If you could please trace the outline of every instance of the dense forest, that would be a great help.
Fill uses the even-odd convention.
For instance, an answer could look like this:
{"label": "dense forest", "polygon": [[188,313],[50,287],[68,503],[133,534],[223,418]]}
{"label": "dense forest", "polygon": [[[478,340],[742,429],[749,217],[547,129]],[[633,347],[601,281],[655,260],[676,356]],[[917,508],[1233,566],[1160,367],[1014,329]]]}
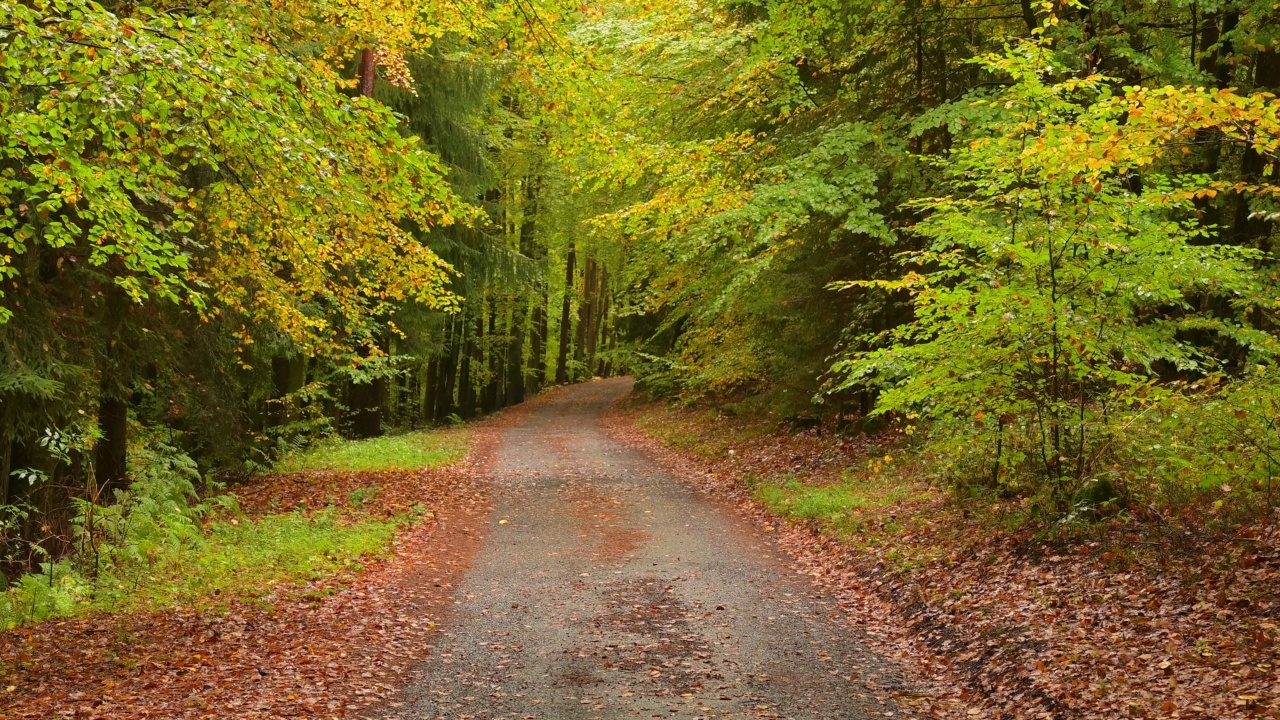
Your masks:
{"label": "dense forest", "polygon": [[9,570],[32,569],[82,546],[87,508],[109,504],[161,468],[195,468],[201,482],[233,483],[326,436],[362,437],[469,419],[517,403],[551,385],[628,372],[650,393],[786,423],[907,436],[937,481],[961,492],[1022,498],[1036,521],[1210,502],[1220,518],[1271,508],[1280,449],[1276,235],[1280,110],[1280,19],[1272,2],[752,0],[557,3],[553,0],[134,3],[79,0],[0,0],[0,502]]}

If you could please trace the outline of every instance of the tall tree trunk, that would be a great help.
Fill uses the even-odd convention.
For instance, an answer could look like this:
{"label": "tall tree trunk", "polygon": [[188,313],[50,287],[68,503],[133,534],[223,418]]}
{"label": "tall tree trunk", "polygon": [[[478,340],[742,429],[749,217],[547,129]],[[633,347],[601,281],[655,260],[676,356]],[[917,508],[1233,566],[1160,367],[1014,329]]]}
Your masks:
{"label": "tall tree trunk", "polygon": [[1199,45],[1201,49],[1200,70],[1214,77],[1218,88],[1225,88],[1231,85],[1231,67],[1227,57],[1233,52],[1231,40],[1225,37],[1235,29],[1239,21],[1239,14],[1235,9],[1214,13],[1205,17]]}
{"label": "tall tree trunk", "polygon": [[[0,505],[10,504],[10,485],[12,468],[13,446],[13,424],[8,412],[5,412],[3,418],[0,418]],[[0,407],[7,407],[7,403],[0,403]]]}
{"label": "tall tree trunk", "polygon": [[441,376],[441,384],[437,400],[435,418],[438,422],[443,420],[451,414],[455,412],[454,393],[458,378],[458,370],[460,359],[462,339],[465,334],[465,322],[466,314],[451,316],[447,358],[443,365]]}
{"label": "tall tree trunk", "polygon": [[546,351],[545,342],[548,329],[547,308],[548,297],[545,282],[542,282],[535,292],[530,323],[530,352],[526,382],[526,395],[535,395],[540,391],[546,380]]}
{"label": "tall tree trunk", "polygon": [[483,342],[488,374],[488,381],[483,391],[481,405],[482,411],[486,414],[497,410],[500,398],[500,386],[501,376],[499,359],[501,354],[500,348],[497,342],[497,304],[492,295],[487,304],[487,331]]}
{"label": "tall tree trunk", "polygon": [[[1251,204],[1249,196],[1241,194],[1233,198],[1235,205],[1233,217],[1231,244],[1246,247],[1254,247],[1265,252],[1270,251],[1270,239],[1274,224],[1261,213],[1255,214],[1255,207]],[[1253,71],[1253,91],[1280,92],[1280,52],[1265,50],[1256,54]],[[1251,145],[1243,151],[1239,168],[1239,179],[1247,183],[1257,183],[1262,180],[1267,168],[1267,160]]]}
{"label": "tall tree trunk", "polygon": [[1039,25],[1032,6],[1031,0],[1020,0],[1023,19],[1027,27],[1028,33],[1034,32]]}
{"label": "tall tree trunk", "polygon": [[579,305],[579,314],[575,348],[575,358],[580,366],[585,367],[588,374],[593,372],[592,364],[594,351],[594,335],[596,328],[595,318],[597,309],[596,304],[598,267],[594,257],[589,257],[583,269],[583,290]]}
{"label": "tall tree trunk", "polygon": [[477,345],[475,338],[475,332],[471,328],[472,319],[469,314],[465,319],[464,327],[465,341],[462,352],[461,367],[459,375],[459,415],[464,419],[470,419],[476,415],[476,396],[472,374],[472,365],[475,360]]}
{"label": "tall tree trunk", "polygon": [[126,488],[128,484],[127,474],[128,406],[126,400],[118,396],[114,391],[111,383],[104,379],[99,403],[98,416],[99,428],[102,436],[95,448],[95,475],[102,499],[109,500],[112,494],[110,490]]}
{"label": "tall tree trunk", "polygon": [[294,356],[277,356],[272,358],[271,362],[275,401],[268,416],[272,424],[278,427],[299,420],[297,414],[290,409],[285,401],[288,396],[302,388],[305,383],[306,369],[306,357],[302,355]]}
{"label": "tall tree trunk", "polygon": [[527,297],[518,297],[511,313],[510,332],[506,362],[507,376],[505,386],[505,404],[509,406],[523,402],[525,390],[525,369],[524,348],[527,329],[528,301]]}
{"label": "tall tree trunk", "polygon": [[373,438],[381,435],[383,428],[383,407],[386,401],[386,380],[381,378],[362,383],[350,383],[348,401],[353,411],[351,430],[355,438]]}
{"label": "tall tree trunk", "polygon": [[601,267],[598,296],[599,296],[597,316],[598,331],[593,332],[592,353],[596,360],[596,374],[603,377],[610,375],[606,359],[600,357],[599,349],[605,347],[608,333],[610,299],[608,287],[608,273],[607,268]]}
{"label": "tall tree trunk", "polygon": [[[527,388],[526,365],[524,354],[526,336],[529,332],[528,321],[530,300],[529,295],[518,291],[512,312],[511,331],[507,361],[506,404],[511,405],[523,402]],[[519,234],[519,251],[527,258],[536,259],[536,229],[538,190],[537,178],[527,178],[525,188]],[[531,353],[536,355],[536,345]]]}
{"label": "tall tree trunk", "polygon": [[437,386],[436,377],[440,371],[441,359],[434,355],[428,359],[423,372],[423,376],[419,389],[418,405],[420,418],[425,422],[435,421],[434,394]]}
{"label": "tall tree trunk", "polygon": [[359,87],[360,95],[367,97],[372,97],[376,72],[375,52],[373,48],[366,48],[361,51],[359,69],[359,77],[360,83]]}
{"label": "tall tree trunk", "polygon": [[571,331],[571,318],[572,296],[574,287],[576,251],[574,242],[569,243],[566,259],[565,285],[562,303],[556,376],[556,382],[561,384],[569,382],[568,362]]}

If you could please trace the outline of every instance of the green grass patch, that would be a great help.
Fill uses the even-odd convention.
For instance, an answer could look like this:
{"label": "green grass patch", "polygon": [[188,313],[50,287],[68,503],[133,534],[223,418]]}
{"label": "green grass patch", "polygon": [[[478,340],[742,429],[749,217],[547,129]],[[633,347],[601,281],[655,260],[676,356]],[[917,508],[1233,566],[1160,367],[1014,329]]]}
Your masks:
{"label": "green grass patch", "polygon": [[306,450],[282,459],[274,469],[280,472],[298,472],[319,470],[344,471],[409,470],[440,467],[456,461],[466,453],[470,432],[463,428],[420,431],[362,440],[345,440],[337,439],[321,441]]}
{"label": "green grass patch", "polygon": [[[267,603],[274,590],[357,569],[366,559],[387,552],[398,530],[416,519],[419,510],[410,510],[391,518],[363,511],[379,492],[378,486],[357,488],[318,511],[287,511],[249,517],[240,511],[233,495],[217,494],[201,497],[196,488],[203,482],[194,461],[177,449],[158,444],[138,448],[131,456],[132,485],[110,505],[80,504],[72,521],[77,553],[56,563],[43,562],[38,571],[16,578],[0,595],[0,630],[32,622],[104,612],[152,612],[177,607],[216,608],[237,600],[254,599]],[[343,470],[437,467],[461,458],[469,441],[465,429],[414,433],[371,441],[335,443],[302,456],[295,467]]]}
{"label": "green grass patch", "polygon": [[87,554],[21,578],[0,596],[0,630],[28,623],[107,611],[147,612],[179,607],[215,608],[236,600],[262,598],[278,588],[299,585],[335,573],[358,569],[362,562],[385,552],[398,529],[412,520],[406,516],[389,519],[369,519],[328,509],[315,513],[292,512],[255,518],[231,517],[209,523],[201,535],[130,547],[104,547],[98,563]]}
{"label": "green grass patch", "polygon": [[361,566],[361,560],[379,556],[387,550],[398,529],[407,523],[409,518],[344,520],[333,507],[309,515],[297,512],[222,521],[212,524],[204,542],[198,547],[187,547],[160,562],[154,570],[134,579],[138,586],[130,592],[128,577],[99,593],[93,605],[101,609],[157,609],[180,606],[218,605],[226,599],[263,596],[279,586],[296,585]]}
{"label": "green grass patch", "polygon": [[755,498],[773,512],[786,518],[819,523],[825,529],[841,535],[849,535],[862,529],[863,511],[878,509],[925,499],[914,487],[904,482],[893,482],[891,478],[879,478],[883,483],[854,476],[848,472],[842,482],[822,485],[806,484],[792,478],[759,482],[752,487]]}

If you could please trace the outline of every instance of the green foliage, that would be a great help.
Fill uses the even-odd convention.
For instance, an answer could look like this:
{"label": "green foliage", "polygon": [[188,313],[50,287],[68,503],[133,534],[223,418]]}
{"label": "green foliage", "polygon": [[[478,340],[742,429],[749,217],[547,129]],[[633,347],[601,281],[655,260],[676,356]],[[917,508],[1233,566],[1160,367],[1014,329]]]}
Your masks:
{"label": "green foliage", "polygon": [[357,568],[362,557],[383,552],[406,519],[345,521],[335,508],[327,508],[311,515],[297,512],[215,522],[208,529],[203,547],[157,559],[142,578],[116,577],[114,589],[98,590],[97,607],[120,609],[184,606],[226,602],[239,597],[259,597],[269,594],[275,586],[307,582],[338,571]]}
{"label": "green foliage", "polygon": [[[154,298],[188,302],[203,312],[233,311],[273,327],[309,349],[332,349],[336,334],[368,337],[375,314],[389,308],[387,300],[408,298],[436,307],[448,306],[444,265],[399,224],[445,225],[468,214],[446,186],[437,159],[402,135],[384,107],[342,95],[329,79],[221,18],[137,9],[135,16],[119,16],[88,0],[57,0],[33,5],[6,3],[0,9],[8,23],[0,33],[5,90],[0,95],[0,136],[5,137],[0,173],[0,224],[9,252],[0,274],[18,276],[13,259],[43,248],[65,251],[67,261],[106,269],[133,302]],[[369,197],[378,197],[378,212],[368,213]]]}
{"label": "green foliage", "polygon": [[362,440],[330,439],[321,441],[312,447],[280,461],[275,470],[283,472],[301,472],[311,470],[354,471],[431,469],[452,463],[461,457],[466,451],[469,434],[466,430],[427,430]]}
{"label": "green foliage", "polygon": [[1116,467],[1109,477],[1130,495],[1155,499],[1161,507],[1190,507],[1203,502],[1209,514],[1223,521],[1246,517],[1255,511],[1274,507],[1280,499],[1276,481],[1280,455],[1280,384],[1275,367],[1259,365],[1250,369],[1243,378],[1234,381],[1217,374],[1191,383],[1130,417],[1122,433],[1115,433],[1108,454],[1128,461]]}
{"label": "green foliage", "polygon": [[909,481],[887,475],[879,475],[869,478],[856,477],[849,473],[843,482],[823,485],[816,485],[785,478],[772,479],[755,485],[753,489],[755,498],[773,512],[788,518],[816,523],[829,530],[845,534],[854,533],[862,527],[861,511],[906,504],[922,498],[911,486]]}
{"label": "green foliage", "polygon": [[[332,507],[316,513],[293,512],[252,518],[240,514],[231,495],[213,495],[201,501],[195,490],[202,482],[192,459],[164,444],[155,444],[134,455],[134,481],[128,491],[121,491],[113,504],[103,506],[81,500],[75,521],[78,552],[66,560],[42,563],[37,572],[21,576],[0,595],[0,628],[10,628],[24,623],[107,610],[153,611],[170,607],[228,603],[239,598],[265,596],[277,586],[297,584],[357,566],[362,557],[382,552],[408,518],[377,519],[347,515]],[[371,491],[350,499],[354,510],[373,497]]]}
{"label": "green foliage", "polygon": [[[1146,134],[1143,122],[1123,122],[1143,113],[1146,96],[1115,103],[1107,77],[1068,78],[1040,45],[1028,43],[1005,55],[986,58],[987,69],[1012,76],[1014,82],[990,98],[977,96],[926,120],[945,119],[958,144],[943,163],[954,195],[914,202],[924,216],[914,230],[927,241],[924,249],[903,254],[904,277],[842,284],[910,293],[913,321],[860,339],[873,349],[852,353],[834,365],[847,386],[863,384],[880,390],[876,413],[918,414],[944,423],[936,429],[993,451],[991,476],[997,483],[1010,468],[1035,471],[1062,498],[1068,498],[1110,464],[1107,449],[1132,415],[1171,391],[1157,382],[1162,375],[1198,375],[1228,369],[1237,361],[1270,362],[1277,350],[1274,337],[1250,328],[1248,314],[1270,310],[1269,291],[1254,267],[1264,256],[1254,249],[1213,243],[1198,218],[1195,199],[1213,191],[1209,178],[1191,173],[1171,175],[1161,150],[1167,135]],[[1111,135],[1123,151],[1079,140]],[[971,423],[975,431],[957,435],[952,425]]]}

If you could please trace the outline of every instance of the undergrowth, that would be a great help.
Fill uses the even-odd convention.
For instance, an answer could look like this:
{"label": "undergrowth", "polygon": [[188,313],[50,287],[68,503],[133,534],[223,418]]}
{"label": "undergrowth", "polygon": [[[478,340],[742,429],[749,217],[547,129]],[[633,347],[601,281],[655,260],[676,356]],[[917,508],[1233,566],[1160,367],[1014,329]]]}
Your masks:
{"label": "undergrowth", "polygon": [[863,512],[930,499],[928,495],[903,479],[889,484],[847,471],[841,481],[829,484],[806,483],[793,478],[781,478],[754,483],[752,488],[754,497],[772,512],[785,518],[815,523],[825,530],[844,538],[866,530]]}
{"label": "undergrowth", "polygon": [[[377,487],[360,489],[313,512],[297,509],[251,517],[241,511],[234,495],[205,484],[194,462],[178,449],[154,440],[131,449],[131,485],[107,505],[79,501],[73,523],[75,553],[61,559],[45,558],[36,571],[16,578],[0,596],[0,631],[33,622],[109,611],[146,612],[175,607],[216,608],[237,600],[266,600],[274,591],[361,567],[363,561],[385,551],[400,528],[416,520],[417,510],[389,517],[366,512],[366,505],[377,497]],[[351,442],[332,442],[294,458],[289,470],[319,469],[353,471],[443,466],[465,454],[467,437],[463,430],[446,430]],[[23,517],[24,508],[4,505],[1,520]],[[42,549],[34,544],[26,550],[38,556]]]}
{"label": "undergrowth", "polygon": [[358,472],[380,470],[434,468],[450,464],[461,458],[467,450],[468,430],[458,428],[447,430],[425,430],[355,441],[337,439],[323,440],[304,450],[282,458],[274,469],[279,472],[297,472],[321,470]]}

